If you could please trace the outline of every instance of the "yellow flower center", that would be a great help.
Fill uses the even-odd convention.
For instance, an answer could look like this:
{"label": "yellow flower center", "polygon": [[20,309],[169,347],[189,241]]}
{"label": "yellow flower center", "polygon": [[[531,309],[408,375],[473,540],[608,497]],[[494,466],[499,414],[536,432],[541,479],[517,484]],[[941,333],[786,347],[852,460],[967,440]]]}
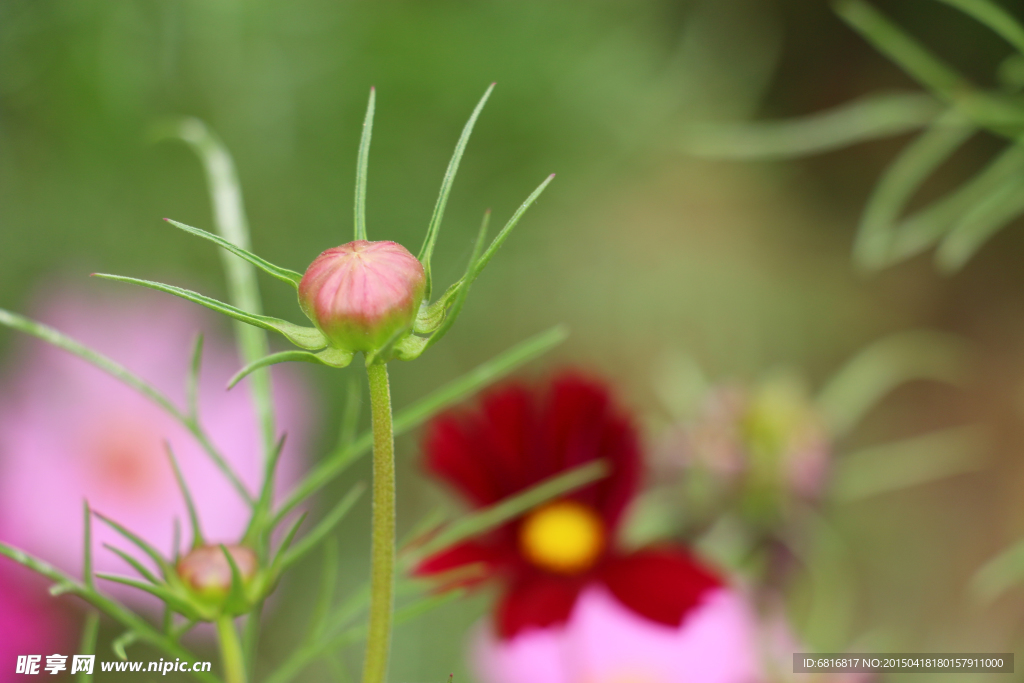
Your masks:
{"label": "yellow flower center", "polygon": [[562,500],[545,506],[531,513],[520,526],[519,543],[522,552],[533,564],[550,571],[562,574],[575,574],[586,570],[592,565],[602,551],[605,539],[602,520],[592,508],[574,501]]}

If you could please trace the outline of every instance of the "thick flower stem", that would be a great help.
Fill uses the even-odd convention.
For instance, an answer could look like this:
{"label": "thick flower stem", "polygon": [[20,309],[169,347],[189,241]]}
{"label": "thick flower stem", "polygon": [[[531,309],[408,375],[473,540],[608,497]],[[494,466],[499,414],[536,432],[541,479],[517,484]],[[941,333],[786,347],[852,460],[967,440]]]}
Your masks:
{"label": "thick flower stem", "polygon": [[372,536],[371,543],[371,599],[367,642],[362,681],[366,683],[384,683],[387,671],[391,636],[395,551],[395,481],[394,442],[390,394],[387,370],[385,364],[373,364],[367,367],[369,383],[373,439]]}
{"label": "thick flower stem", "polygon": [[246,683],[245,660],[240,642],[232,618],[226,614],[217,618],[216,625],[221,654],[222,665],[224,670],[224,680],[228,683]]}

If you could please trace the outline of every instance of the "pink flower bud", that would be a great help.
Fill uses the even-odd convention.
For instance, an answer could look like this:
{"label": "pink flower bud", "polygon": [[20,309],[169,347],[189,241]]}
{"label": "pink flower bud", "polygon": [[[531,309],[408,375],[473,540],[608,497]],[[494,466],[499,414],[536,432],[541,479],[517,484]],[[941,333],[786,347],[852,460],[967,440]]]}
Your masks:
{"label": "pink flower bud", "polygon": [[307,316],[328,338],[333,346],[351,351],[371,351],[381,348],[395,333],[411,324],[417,313],[425,290],[425,273],[422,264],[405,248],[395,242],[358,240],[325,251],[317,257],[304,273],[298,292],[300,305]]}
{"label": "pink flower bud", "polygon": [[[197,594],[205,598],[218,599],[226,597],[230,591],[232,583],[232,569],[219,545],[205,545],[194,549],[180,559],[177,565],[177,573],[186,585]],[[257,573],[258,561],[254,552],[245,546],[230,545],[226,547],[244,582],[248,581]]]}

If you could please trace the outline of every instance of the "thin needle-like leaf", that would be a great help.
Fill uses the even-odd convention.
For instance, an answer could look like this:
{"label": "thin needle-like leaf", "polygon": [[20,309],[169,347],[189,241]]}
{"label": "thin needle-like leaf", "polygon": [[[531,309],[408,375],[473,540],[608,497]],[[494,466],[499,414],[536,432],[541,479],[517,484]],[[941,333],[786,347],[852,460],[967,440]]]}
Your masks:
{"label": "thin needle-like leaf", "polygon": [[161,570],[165,579],[172,574],[173,570],[167,561],[158,550],[139,536],[126,528],[122,525],[100,513],[93,511],[93,514],[148,555]]}
{"label": "thin needle-like leaf", "polygon": [[[473,260],[471,268],[461,285],[460,290],[451,310],[437,331],[426,341],[424,350],[441,340],[454,323],[461,309],[469,290],[472,284],[503,244],[524,214],[543,192],[556,175],[552,173],[526,200],[517,210],[494,239],[483,254]],[[478,236],[478,243],[474,250],[475,257],[479,246],[479,239],[486,232],[489,215],[485,219]]]}
{"label": "thin needle-like leaf", "polygon": [[415,564],[415,559],[429,556],[466,539],[488,531],[520,515],[536,506],[607,476],[609,472],[608,464],[603,459],[584,464],[543,481],[522,492],[504,499],[493,505],[464,516],[421,545],[412,553],[408,562]]}
{"label": "thin needle-like leaf", "polygon": [[939,431],[867,448],[837,458],[833,489],[834,499],[841,502],[850,502],[933,482],[953,476],[978,471],[986,466],[985,453],[985,433],[975,427],[960,427]]}
{"label": "thin needle-like leaf", "polygon": [[[66,592],[71,592],[102,612],[108,615],[128,629],[137,633],[139,638],[173,657],[177,657],[191,664],[196,661],[194,657],[177,643],[153,628],[150,624],[117,601],[90,588],[45,562],[16,548],[0,542],[0,554],[22,565],[59,585],[68,587]],[[195,671],[192,676],[206,683],[220,683],[219,679],[212,674]]]}
{"label": "thin needle-like leaf", "polygon": [[423,245],[417,258],[421,261],[424,267],[426,278],[425,299],[430,300],[432,288],[431,259],[450,192],[464,152],[473,129],[481,112],[496,84],[492,83],[488,88],[471,115],[462,132],[446,171],[442,184],[439,196],[430,221]]}
{"label": "thin needle-like leaf", "polygon": [[[79,654],[86,655],[93,655],[95,654],[99,623],[99,614],[91,609],[87,614],[79,647]],[[92,680],[92,672],[80,671],[77,677],[78,683],[87,683]]]}
{"label": "thin needle-like leaf", "polygon": [[198,333],[195,339],[189,372],[186,379],[186,400],[189,417],[194,421],[198,420],[199,410],[198,406],[199,396],[199,386],[204,339],[203,334]]}
{"label": "thin needle-like leaf", "polygon": [[[564,341],[569,334],[564,326],[556,326],[509,349],[397,413],[394,419],[394,431],[397,435],[417,427],[438,412],[498,380],[522,365],[533,360]],[[274,517],[273,527],[296,506],[337,476],[358,457],[369,451],[372,445],[372,434],[364,433],[354,440],[351,446],[334,452],[328,456],[305,477],[287,497]]]}
{"label": "thin needle-like leaf", "polygon": [[117,555],[134,569],[144,578],[151,583],[156,584],[162,583],[159,579],[135,558],[129,554],[109,544],[103,544],[104,547]]}
{"label": "thin needle-like leaf", "polygon": [[304,537],[292,548],[284,553],[280,563],[280,567],[282,571],[299,561],[302,557],[314,548],[331,532],[350,510],[365,490],[365,485],[361,483],[354,486],[344,498],[315,526],[311,532]]}
{"label": "thin needle-like leaf", "polygon": [[156,597],[176,611],[193,619],[196,615],[191,606],[180,597],[162,584],[151,584],[129,577],[105,573],[97,573],[97,577],[105,580],[135,588]]}
{"label": "thin needle-like leaf", "polygon": [[910,216],[897,227],[890,246],[889,263],[894,263],[913,256],[930,247],[945,234],[966,213],[974,206],[981,202],[1007,180],[1020,174],[1024,168],[1024,145],[1014,143],[969,180],[956,189]]}
{"label": "thin needle-like leaf", "polygon": [[244,500],[251,505],[253,499],[238,476],[200,428],[197,423],[182,412],[163,394],[146,382],[119,364],[54,329],[0,308],[0,324],[36,337],[75,355],[110,375],[148,398],[191,432],[207,454]]}
{"label": "thin needle-like leaf", "polygon": [[273,264],[245,249],[217,235],[204,230],[187,225],[169,218],[164,218],[166,222],[184,231],[212,242],[250,263],[275,278],[292,286],[297,289],[303,274]]}
{"label": "thin needle-like leaf", "polygon": [[[248,606],[248,601],[245,595],[244,585],[244,581],[240,571],[234,558],[224,544],[220,544],[220,548],[231,570],[231,584],[229,593],[225,601],[224,608],[230,612],[245,611]],[[230,628],[235,628],[232,624]]]}
{"label": "thin needle-like leaf", "polygon": [[314,614],[311,620],[310,639],[316,641],[323,633],[330,610],[333,602],[334,590],[337,579],[338,553],[338,543],[334,537],[327,537],[323,547],[323,568],[321,574],[321,585]]}
{"label": "thin needle-like leaf", "polygon": [[1024,28],[1004,9],[989,0],[939,0],[939,1],[956,8],[987,26],[1001,36],[1024,55]]}
{"label": "thin needle-like leaf", "polygon": [[111,647],[115,654],[123,661],[127,660],[126,648],[135,642],[138,638],[137,632],[132,631],[127,631],[113,641]]}
{"label": "thin needle-like leaf", "polygon": [[276,331],[301,348],[312,350],[320,349],[327,345],[327,340],[319,330],[296,325],[287,321],[267,316],[252,314],[220,301],[183,288],[156,282],[123,276],[99,273],[94,273],[93,276],[102,279],[137,285],[171,294],[198,304],[247,324],[265,329]]}
{"label": "thin needle-like leaf", "polygon": [[195,504],[179,466],[170,443],[166,441],[164,443],[167,455],[187,508],[191,529],[193,534],[192,547],[194,549],[204,544],[205,542]]}
{"label": "thin needle-like leaf", "polygon": [[965,78],[932,54],[895,24],[869,4],[860,0],[841,0],[835,3],[836,13],[878,50],[889,58],[904,71],[942,99],[959,107],[964,114],[997,133],[1007,135],[1007,126],[1019,128],[1022,117],[1018,107],[1001,99],[982,93]]}
{"label": "thin needle-like leaf", "polygon": [[354,240],[367,240],[366,219],[366,199],[368,172],[368,159],[371,140],[375,105],[375,88],[371,87],[369,100],[364,120],[357,160],[354,212]]}
{"label": "thin needle-like leaf", "polygon": [[957,111],[951,110],[942,115],[938,120],[907,146],[885,171],[873,190],[861,218],[854,249],[854,259],[865,268],[878,268],[889,264],[890,246],[895,237],[898,222],[905,207],[925,180],[976,131]]}
{"label": "thin needle-like leaf", "polygon": [[986,198],[967,211],[953,227],[940,245],[936,253],[936,264],[945,272],[953,272],[962,268],[973,255],[997,232],[1024,212],[1024,179],[1013,177],[1006,181]]}
{"label": "thin needle-like leaf", "polygon": [[299,517],[292,525],[286,534],[279,547],[276,555],[271,566],[275,572],[276,572],[284,555],[290,548],[298,531],[308,514],[307,512],[303,512]]}
{"label": "thin needle-like leaf", "polygon": [[681,146],[687,154],[703,157],[734,159],[775,159],[828,152],[866,141],[899,135],[932,123],[941,114],[942,106],[933,96],[923,93],[885,93],[856,100],[819,113],[785,120],[735,124],[693,124],[685,129]]}
{"label": "thin needle-like leaf", "polygon": [[950,335],[927,331],[908,331],[889,336],[873,343],[852,358],[830,379],[817,398],[817,405],[831,436],[836,439],[846,435],[879,400],[895,388],[909,381],[924,379],[953,383],[962,381],[967,363],[967,358],[963,341]]}
{"label": "thin needle-like leaf", "polygon": [[970,587],[974,596],[984,602],[990,602],[1008,590],[1024,580],[1024,539],[1017,541],[984,564],[973,577]]}
{"label": "thin needle-like leaf", "polygon": [[348,448],[356,437],[361,406],[361,398],[362,386],[358,376],[352,375],[347,382],[345,403],[340,424],[339,435],[336,450]]}
{"label": "thin needle-like leaf", "polygon": [[83,538],[83,580],[87,588],[92,589],[94,586],[93,567],[92,548],[92,512],[87,500],[83,502],[83,525],[84,529]]}

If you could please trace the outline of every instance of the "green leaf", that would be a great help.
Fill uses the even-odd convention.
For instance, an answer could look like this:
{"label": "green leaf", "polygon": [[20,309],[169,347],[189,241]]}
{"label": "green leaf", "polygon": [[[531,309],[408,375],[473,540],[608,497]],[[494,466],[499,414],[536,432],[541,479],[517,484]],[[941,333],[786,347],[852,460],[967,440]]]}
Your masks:
{"label": "green leaf", "polygon": [[103,544],[105,548],[119,556],[123,560],[133,568],[144,578],[152,584],[161,584],[162,582],[134,557],[116,547],[107,544]]}
{"label": "green leaf", "polygon": [[0,308],[0,324],[33,336],[75,355],[137,391],[154,403],[193,434],[208,456],[225,476],[246,503],[252,503],[252,498],[240,479],[195,421],[180,411],[167,397],[152,386],[117,363],[54,329]]}
{"label": "green leaf", "polygon": [[948,273],[958,270],[997,232],[1024,212],[1024,177],[1013,177],[1007,180],[983,200],[977,203],[960,218],[941,243],[936,254],[936,262],[941,269]]}
{"label": "green leaf", "polygon": [[349,379],[346,386],[346,397],[342,416],[340,422],[339,434],[336,449],[344,449],[350,446],[355,438],[358,427],[361,404],[362,385],[357,375],[352,375]]}
{"label": "green leaf", "polygon": [[890,248],[889,263],[895,263],[915,255],[929,247],[949,231],[952,225],[974,206],[984,201],[986,197],[1009,178],[1019,175],[1024,169],[1024,145],[1013,144],[1009,147],[972,178],[953,191],[907,218],[896,230]]}
{"label": "green leaf", "polygon": [[231,584],[229,594],[225,600],[223,609],[227,612],[234,614],[241,614],[248,611],[249,603],[245,593],[244,582],[240,571],[233,557],[224,544],[220,544],[219,546],[231,570]]}
{"label": "green leaf", "polygon": [[[0,542],[0,554],[61,585],[68,586],[68,592],[72,592],[97,609],[113,618],[128,629],[138,633],[140,639],[152,645],[168,655],[182,659],[191,664],[196,661],[194,657],[177,643],[159,632],[143,619],[129,610],[119,602],[88,587],[36,557],[4,543]],[[192,675],[205,683],[220,683],[216,677],[208,673],[197,672]]]}
{"label": "green leaf", "polygon": [[[438,412],[454,404],[503,377],[522,365],[533,360],[564,341],[569,334],[564,326],[556,326],[509,349],[395,414],[393,427],[396,436],[417,427]],[[286,498],[274,519],[274,526],[293,508],[336,477],[358,457],[369,451],[372,445],[372,434],[364,433],[352,443],[350,447],[338,450],[324,458],[295,488]]]}
{"label": "green leaf", "polygon": [[308,514],[307,512],[303,512],[299,517],[292,525],[279,546],[277,553],[271,565],[271,573],[278,576],[280,572],[280,562],[284,554],[290,547],[298,531]]}
{"label": "green leaf", "polygon": [[609,468],[606,462],[600,460],[587,463],[549,478],[519,493],[504,499],[493,505],[463,516],[416,549],[412,555],[418,558],[427,557],[467,539],[495,528],[539,505],[608,476]]}
{"label": "green leaf", "polygon": [[985,603],[989,603],[1024,580],[1024,539],[1016,542],[983,565],[976,573],[972,579],[970,586],[972,594],[978,599]]}
{"label": "green leaf", "polygon": [[920,93],[885,93],[862,98],[826,111],[787,120],[738,124],[693,124],[685,130],[681,146],[687,154],[701,157],[735,159],[776,159],[828,152],[863,142],[902,134],[932,123],[941,114],[942,106],[931,95]]}
{"label": "green leaf", "polygon": [[[99,623],[99,616],[97,612],[90,610],[87,615],[82,634],[79,647],[79,654],[86,655],[93,655],[95,654]],[[76,680],[80,683],[87,683],[92,680],[92,674],[80,671]]]}
{"label": "green leaf", "polygon": [[985,434],[976,427],[960,427],[940,431],[859,450],[836,459],[833,481],[833,495],[836,501],[850,502],[929,483],[953,476],[978,471],[985,467]]}
{"label": "green leaf", "polygon": [[297,562],[320,543],[337,525],[351,509],[365,490],[365,484],[359,483],[353,487],[339,503],[315,526],[311,532],[304,537],[291,549],[284,553],[280,565],[280,571],[283,571]]}
{"label": "green leaf", "polygon": [[417,356],[442,338],[451,327],[461,311],[471,286],[479,272],[477,265],[480,259],[484,241],[487,234],[491,215],[489,208],[485,213],[476,237],[471,255],[467,265],[466,273],[448,291],[455,288],[456,292],[450,310],[442,311],[442,318],[434,333],[422,343],[422,347],[416,354]]}
{"label": "green leaf", "polygon": [[199,382],[204,341],[203,333],[198,333],[195,339],[189,372],[186,378],[186,402],[189,416],[193,421],[198,419],[199,407],[198,409],[199,387]]}
{"label": "green leaf", "polygon": [[[904,71],[942,99],[958,106],[966,116],[1000,134],[1015,136],[1024,120],[1019,107],[1007,100],[981,93],[966,79],[931,53],[869,4],[860,0],[841,0],[835,3],[836,13],[878,50],[888,57]],[[1009,133],[1005,129],[1009,126],[1016,132]]]}
{"label": "green leaf", "polygon": [[367,240],[366,219],[366,196],[368,172],[368,158],[371,139],[375,105],[375,88],[371,87],[368,105],[364,120],[357,160],[357,168],[354,209],[355,215],[355,221],[354,240]]}
{"label": "green leaf", "polygon": [[897,230],[896,224],[905,207],[925,180],[976,131],[957,111],[952,110],[945,113],[904,149],[885,171],[873,190],[861,218],[854,249],[854,257],[858,264],[869,269],[882,267],[889,264],[890,246]]}
{"label": "green leaf", "polygon": [[141,286],[171,294],[198,304],[253,326],[275,331],[281,334],[294,344],[302,348],[312,350],[320,349],[327,345],[326,337],[316,328],[303,327],[280,319],[248,313],[230,305],[192,291],[171,285],[117,275],[94,273],[94,277]]}
{"label": "green leaf", "polygon": [[471,115],[462,132],[445,174],[438,199],[431,218],[422,248],[417,258],[422,262],[426,276],[425,298],[429,301],[432,290],[432,280],[431,261],[433,252],[448,198],[464,152],[477,119],[496,84],[492,83],[488,88]]}
{"label": "green leaf", "polygon": [[87,500],[83,502],[83,525],[84,529],[83,538],[83,566],[82,570],[83,578],[86,587],[91,589],[94,587],[93,570],[92,545],[92,513]]}
{"label": "green leaf", "polygon": [[133,644],[138,638],[137,632],[132,631],[127,631],[113,641],[111,647],[115,654],[123,661],[128,659],[125,648]]}
{"label": "green leaf", "polygon": [[167,455],[171,465],[177,482],[185,501],[193,535],[192,550],[206,543],[202,533],[200,523],[193,499],[179,467],[171,446],[169,442],[165,441],[164,443]]}
{"label": "green leaf", "polygon": [[910,75],[934,92],[951,98],[955,93],[968,89],[969,84],[951,68],[939,60],[872,6],[861,0],[842,0],[833,4],[837,14],[877,49],[888,57]]}
{"label": "green leaf", "polygon": [[302,278],[302,274],[289,269],[277,266],[217,235],[201,229],[184,224],[169,218],[164,218],[166,222],[184,231],[212,242],[247,261],[271,276],[292,286],[297,289]]}
{"label": "green leaf", "polygon": [[[469,271],[462,281],[458,295],[440,328],[427,340],[424,350],[441,340],[456,320],[472,284],[503,244],[524,214],[542,193],[554,178],[556,174],[551,174],[534,191],[517,210],[494,239],[483,254],[471,261],[472,265]],[[489,213],[482,223],[474,253],[475,256],[486,232],[489,219]]]}
{"label": "green leaf", "polygon": [[311,622],[311,626],[309,634],[310,640],[316,640],[323,634],[328,616],[332,605],[335,585],[337,581],[338,559],[338,544],[336,538],[328,537],[324,544],[323,557],[323,567],[321,573],[321,584],[319,593],[315,603],[316,607]]}
{"label": "green leaf", "polygon": [[1003,8],[988,0],[939,0],[939,1],[956,8],[987,26],[1001,36],[1024,55],[1024,28]]}
{"label": "green leaf", "polygon": [[149,556],[160,569],[165,579],[175,574],[173,570],[159,551],[143,539],[120,524],[100,513],[93,511],[93,514],[140,549]]}
{"label": "green leaf", "polygon": [[231,389],[240,381],[248,375],[261,368],[284,362],[293,362],[297,361],[325,365],[336,368],[344,368],[349,364],[354,356],[354,352],[333,348],[329,348],[317,353],[313,353],[305,351],[288,351],[272,354],[247,365],[239,371],[229,380],[227,388]]}
{"label": "green leaf", "polygon": [[97,572],[97,577],[109,581],[132,587],[155,596],[175,611],[189,618],[193,618],[197,616],[191,605],[166,587],[166,584],[152,584],[129,577]]}
{"label": "green leaf", "polygon": [[854,356],[830,379],[817,398],[817,406],[833,439],[844,437],[878,401],[895,388],[910,381],[924,379],[956,384],[963,380],[967,358],[965,346],[961,339],[946,334],[921,330],[894,334],[873,343]]}

